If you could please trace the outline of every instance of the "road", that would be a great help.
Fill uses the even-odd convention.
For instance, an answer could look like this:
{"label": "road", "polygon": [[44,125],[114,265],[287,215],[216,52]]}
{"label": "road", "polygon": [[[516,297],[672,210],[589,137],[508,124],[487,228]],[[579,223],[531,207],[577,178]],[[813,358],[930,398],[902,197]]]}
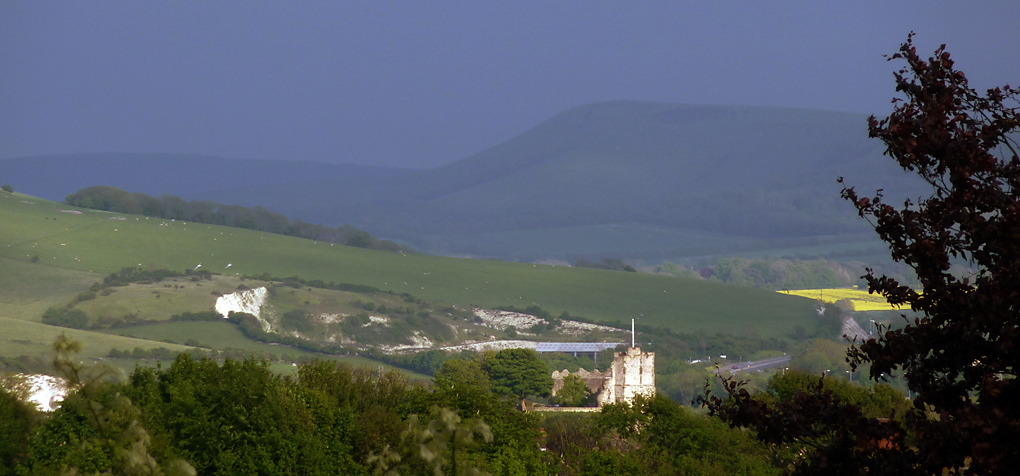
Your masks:
{"label": "road", "polygon": [[728,371],[732,374],[755,371],[761,371],[770,368],[785,366],[791,361],[792,356],[783,356],[763,360],[733,363],[729,363],[724,366],[720,366],[716,373]]}

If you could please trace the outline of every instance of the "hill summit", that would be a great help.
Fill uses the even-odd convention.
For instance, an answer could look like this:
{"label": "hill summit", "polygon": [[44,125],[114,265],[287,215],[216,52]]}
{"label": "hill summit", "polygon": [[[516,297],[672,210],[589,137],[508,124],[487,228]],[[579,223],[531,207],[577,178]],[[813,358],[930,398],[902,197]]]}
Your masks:
{"label": "hill summit", "polygon": [[[612,101],[581,106],[559,114],[520,135],[477,154],[435,169],[413,170],[297,162],[287,163],[199,157],[120,155],[69,156],[45,159],[66,169],[88,169],[90,174],[114,177],[121,183],[107,183],[132,191],[173,193],[190,198],[248,205],[261,205],[294,218],[327,225],[351,224],[380,236],[402,240],[425,252],[521,259],[567,258],[571,256],[668,257],[709,253],[723,246],[753,248],[755,243],[811,243],[820,239],[858,241],[871,230],[839,196],[838,176],[865,192],[883,188],[890,197],[913,196],[919,185],[882,154],[881,143],[867,138],[865,115],[784,108],[688,105],[625,101]],[[151,170],[163,170],[176,163],[176,174],[200,175],[202,184],[174,191],[156,190],[152,174],[131,166],[131,161],[148,161]],[[0,173],[22,190],[47,196],[34,188],[40,177],[32,175],[31,159],[0,160]]]}

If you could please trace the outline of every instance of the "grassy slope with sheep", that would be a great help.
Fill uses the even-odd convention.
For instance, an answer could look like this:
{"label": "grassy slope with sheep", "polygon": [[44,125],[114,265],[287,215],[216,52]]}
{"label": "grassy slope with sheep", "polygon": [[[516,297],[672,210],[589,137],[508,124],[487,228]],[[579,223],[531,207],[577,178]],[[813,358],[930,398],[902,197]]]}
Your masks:
{"label": "grassy slope with sheep", "polygon": [[198,266],[228,276],[269,274],[369,285],[385,290],[466,307],[528,306],[535,304],[556,315],[564,311],[599,322],[623,321],[636,316],[643,325],[667,327],[679,331],[733,332],[753,326],[762,337],[789,335],[796,326],[813,327],[813,300],[721,284],[653,275],[487,260],[461,259],[366,250],[240,229],[125,215],[82,209],[19,194],[1,193],[0,198],[0,261],[5,271],[0,284],[20,283],[0,290],[0,317],[38,322],[42,311],[50,305],[65,303],[105,275],[130,266],[184,270]]}

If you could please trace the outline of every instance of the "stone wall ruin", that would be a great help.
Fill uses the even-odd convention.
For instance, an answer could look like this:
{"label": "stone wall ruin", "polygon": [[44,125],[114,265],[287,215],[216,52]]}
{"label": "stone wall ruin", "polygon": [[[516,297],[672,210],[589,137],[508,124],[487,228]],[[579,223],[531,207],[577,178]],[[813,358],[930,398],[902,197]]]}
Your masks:
{"label": "stone wall ruin", "polygon": [[[638,348],[631,347],[625,352],[615,352],[612,366],[604,372],[580,369],[572,375],[579,375],[591,392],[596,394],[599,407],[609,403],[626,403],[631,404],[637,395],[652,397],[655,393],[654,352],[643,352]],[[554,397],[563,386],[563,379],[572,373],[567,370],[551,372],[554,383],[552,393]]]}

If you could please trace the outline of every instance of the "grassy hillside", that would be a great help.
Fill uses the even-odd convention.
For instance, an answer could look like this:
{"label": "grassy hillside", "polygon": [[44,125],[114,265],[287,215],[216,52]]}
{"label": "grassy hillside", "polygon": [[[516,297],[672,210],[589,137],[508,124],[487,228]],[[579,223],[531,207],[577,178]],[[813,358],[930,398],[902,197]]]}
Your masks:
{"label": "grassy hillside", "polygon": [[[306,358],[316,358],[340,361],[356,366],[365,365],[399,371],[417,380],[426,379],[430,377],[357,356],[324,356],[288,347],[271,345],[254,341],[243,336],[235,326],[226,322],[179,322],[117,330],[105,333],[56,327],[0,316],[0,357],[28,357],[38,359],[44,364],[50,362],[53,356],[51,347],[55,339],[62,334],[82,344],[81,358],[92,361],[102,360],[129,372],[137,363],[151,365],[154,359],[109,359],[110,350],[132,352],[140,349],[147,351],[154,349],[165,349],[171,352],[212,349],[222,350],[235,349],[266,354],[270,353],[291,360]],[[295,369],[285,362],[273,363],[273,371],[285,374],[293,373]],[[175,342],[185,342],[193,339],[199,340],[200,347],[181,345]]]}
{"label": "grassy hillside", "polygon": [[[46,265],[41,263],[33,263],[27,259],[32,256],[12,257],[4,255],[0,257],[0,310],[0,316],[19,319],[37,319],[50,306],[65,304],[78,294],[103,277],[99,275],[83,271]],[[0,240],[4,240],[7,234],[0,231]],[[1,248],[9,249],[6,242]],[[5,228],[10,223],[3,222]]]}
{"label": "grassy hillside", "polygon": [[27,355],[47,359],[52,358],[51,346],[58,335],[63,334],[82,343],[83,347],[82,357],[92,358],[105,357],[111,348],[130,352],[137,347],[144,349],[163,347],[173,351],[184,351],[190,347],[162,342],[157,339],[135,338],[109,335],[102,333],[50,326],[35,322],[7,318],[0,315],[0,328],[4,331],[0,341],[0,355],[11,356]]}
{"label": "grassy hillside", "polygon": [[[75,293],[71,282],[86,272],[98,277],[128,266],[182,270],[202,264],[203,268],[226,274],[256,275],[267,272],[278,277],[296,275],[306,279],[364,284],[399,293],[407,292],[419,298],[467,306],[539,305],[556,315],[564,311],[599,321],[623,321],[634,316],[646,325],[663,326],[682,331],[732,331],[752,324],[762,336],[787,335],[799,324],[811,328],[814,317],[812,300],[701,281],[692,281],[662,276],[485,260],[460,259],[393,253],[326,245],[317,242],[238,229],[129,216],[86,210],[74,210],[62,204],[21,195],[0,194],[0,223],[5,223],[0,239],[0,259],[17,263],[15,270],[54,269],[53,285],[69,297]],[[9,315],[15,307],[0,309],[0,316],[37,321],[42,303],[32,304],[34,297],[11,297],[3,290],[4,299],[21,304],[17,315]]]}
{"label": "grassy hillside", "polygon": [[723,256],[794,257],[805,259],[825,258],[838,260],[855,259],[863,261],[888,260],[887,246],[872,232],[770,239],[766,240],[750,237],[633,223],[532,229],[482,233],[452,233],[418,235],[415,244],[423,250],[455,249],[465,256],[505,256],[509,259],[523,261],[539,261],[547,259],[575,261],[576,256],[597,260],[606,257],[657,262],[667,260],[686,262],[710,260]]}
{"label": "grassy hillside", "polygon": [[171,322],[111,330],[106,333],[141,339],[174,343],[195,342],[195,345],[212,348],[235,348],[277,354],[282,354],[295,358],[314,356],[311,352],[253,341],[242,334],[238,327],[225,321],[219,322]]}

